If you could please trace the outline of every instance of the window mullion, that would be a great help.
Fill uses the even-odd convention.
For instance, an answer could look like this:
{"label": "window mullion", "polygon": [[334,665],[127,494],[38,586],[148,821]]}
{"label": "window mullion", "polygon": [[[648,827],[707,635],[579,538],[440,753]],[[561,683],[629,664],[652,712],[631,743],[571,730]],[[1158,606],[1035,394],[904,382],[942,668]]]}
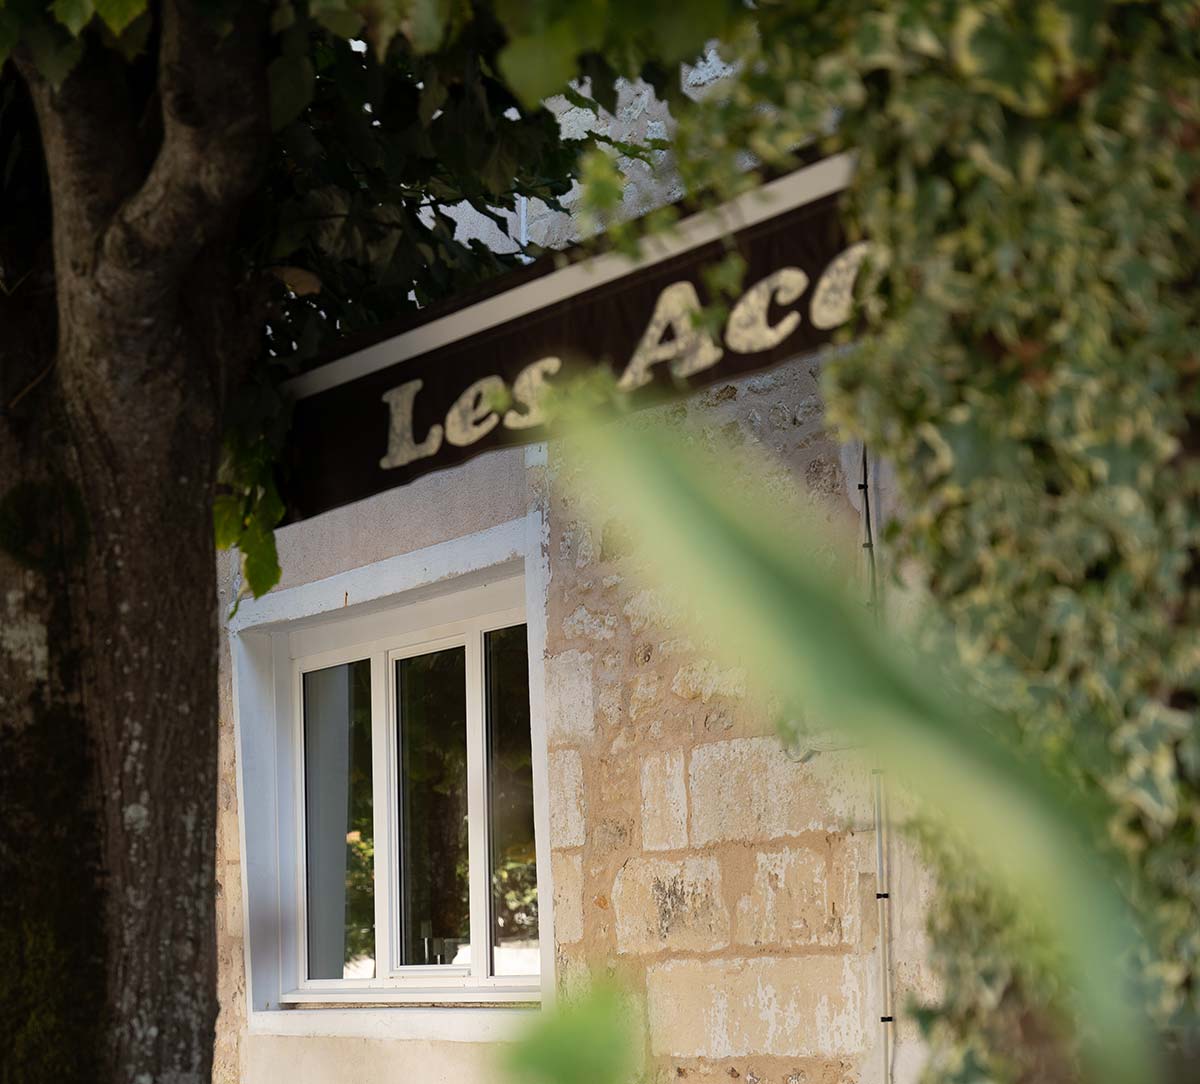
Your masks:
{"label": "window mullion", "polygon": [[490,969],[488,837],[485,763],[484,689],[482,633],[478,627],[471,630],[466,643],[467,772],[468,792],[468,843],[471,952],[471,974],[474,979],[486,978]]}
{"label": "window mullion", "polygon": [[396,789],[394,785],[394,748],[391,703],[388,693],[388,655],[381,651],[371,654],[372,781],[373,789],[375,921],[376,979],[386,977],[392,969],[391,924],[394,892],[393,859],[393,826]]}

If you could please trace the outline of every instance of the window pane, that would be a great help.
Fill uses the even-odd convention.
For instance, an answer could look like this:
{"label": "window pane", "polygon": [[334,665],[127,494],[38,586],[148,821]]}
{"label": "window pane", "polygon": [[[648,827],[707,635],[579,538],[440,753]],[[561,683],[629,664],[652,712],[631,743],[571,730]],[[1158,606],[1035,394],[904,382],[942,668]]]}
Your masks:
{"label": "window pane", "polygon": [[400,965],[470,964],[465,649],[458,647],[397,661],[397,684],[399,700],[400,794],[400,886],[401,898]]}
{"label": "window pane", "polygon": [[526,626],[522,625],[485,634],[485,645],[490,835],[491,910],[493,974],[499,976],[539,974],[537,876],[536,869]]}
{"label": "window pane", "polygon": [[375,973],[370,660],[362,660],[303,674],[304,759],[307,892],[308,978],[371,978]]}

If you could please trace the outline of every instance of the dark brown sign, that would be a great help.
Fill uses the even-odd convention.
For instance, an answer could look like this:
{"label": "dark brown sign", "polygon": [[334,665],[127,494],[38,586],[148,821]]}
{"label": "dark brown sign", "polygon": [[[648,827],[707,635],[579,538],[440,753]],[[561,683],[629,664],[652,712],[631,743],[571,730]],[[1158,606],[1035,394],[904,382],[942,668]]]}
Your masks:
{"label": "dark brown sign", "polygon": [[[661,401],[664,392],[680,392],[775,364],[813,350],[849,318],[853,286],[866,246],[845,245],[836,213],[837,184],[818,172],[818,185],[804,184],[804,175],[830,167],[832,159],[775,183],[791,198],[791,206],[734,230],[731,237],[746,263],[744,286],[719,334],[698,326],[693,317],[709,300],[701,272],[721,259],[729,244],[719,223],[681,232],[673,253],[628,267],[614,255],[521,276],[518,285],[340,358],[294,381],[295,409],[288,499],[293,518],[305,518],[407,482],[495,447],[546,438],[538,397],[545,385],[588,367],[604,366],[637,401]],[[820,194],[797,205],[796,200],[815,189]]]}

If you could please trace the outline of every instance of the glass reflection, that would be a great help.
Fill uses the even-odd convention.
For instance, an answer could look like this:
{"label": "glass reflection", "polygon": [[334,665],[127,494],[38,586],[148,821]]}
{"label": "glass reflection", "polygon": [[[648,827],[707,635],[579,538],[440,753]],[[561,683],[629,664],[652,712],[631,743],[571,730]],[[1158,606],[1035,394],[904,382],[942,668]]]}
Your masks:
{"label": "glass reflection", "polygon": [[487,766],[489,788],[492,973],[497,976],[535,975],[539,973],[537,872],[536,868],[526,625],[486,633],[484,640],[486,687]]}
{"label": "glass reflection", "polygon": [[396,664],[400,766],[400,965],[464,965],[470,963],[465,648],[457,647],[400,660]]}
{"label": "glass reflection", "polygon": [[314,979],[370,978],[375,976],[375,956],[370,661],[361,660],[303,674],[303,712],[307,893],[308,977]]}

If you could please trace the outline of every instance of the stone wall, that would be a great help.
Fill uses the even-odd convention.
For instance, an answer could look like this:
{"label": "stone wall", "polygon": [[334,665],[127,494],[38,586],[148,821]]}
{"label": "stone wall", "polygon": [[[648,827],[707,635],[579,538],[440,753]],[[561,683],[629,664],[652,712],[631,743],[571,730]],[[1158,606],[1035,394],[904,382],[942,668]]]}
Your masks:
{"label": "stone wall", "polygon": [[[736,1080],[790,1084],[881,1080],[878,930],[870,771],[854,751],[826,751],[805,760],[785,750],[773,727],[771,710],[748,694],[744,672],[711,656],[702,633],[664,593],[640,579],[618,521],[585,509],[551,459],[549,494],[551,572],[547,669],[556,948],[560,985],[570,993],[594,974],[612,975],[631,990],[641,1008],[644,1063],[654,1082]],[[841,527],[846,546],[857,548],[856,519],[839,449],[824,432],[813,359],[713,388],[653,417],[653,424],[688,425],[700,439],[767,453],[782,485],[805,502],[807,513]],[[921,913],[928,886],[904,849],[893,845],[893,888],[908,899],[893,912],[897,1004],[929,983],[922,965]],[[910,1074],[919,1052],[907,1028],[898,1059],[901,1080]]]}

